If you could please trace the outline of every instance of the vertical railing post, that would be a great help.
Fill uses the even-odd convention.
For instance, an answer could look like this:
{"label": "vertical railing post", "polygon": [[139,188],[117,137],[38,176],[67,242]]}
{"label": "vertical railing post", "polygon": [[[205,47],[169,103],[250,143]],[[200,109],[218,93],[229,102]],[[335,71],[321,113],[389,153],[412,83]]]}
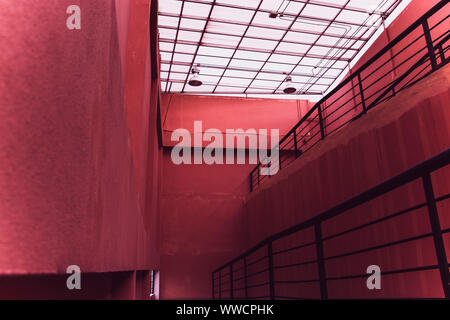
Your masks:
{"label": "vertical railing post", "polygon": [[248,272],[247,271],[247,260],[245,256],[244,259],[244,285],[245,295],[245,299],[248,299],[248,287],[247,276]]}
{"label": "vertical railing post", "polygon": [[234,294],[233,290],[234,292],[233,283],[233,268],[231,263],[229,268],[230,278],[230,299],[234,299]]}
{"label": "vertical railing post", "polygon": [[213,271],[212,276],[212,299],[215,300],[215,275],[214,277],[215,273]]}
{"label": "vertical railing post", "polygon": [[260,165],[258,165],[257,168],[257,177],[258,179],[257,178],[258,182],[258,187],[260,184]]}
{"label": "vertical railing post", "polygon": [[253,172],[251,172],[249,177],[250,179],[250,192],[254,191],[253,190]]}
{"label": "vertical railing post", "polygon": [[422,179],[425,193],[426,197],[427,205],[429,216],[436,254],[438,265],[439,267],[442,284],[444,294],[447,299],[450,299],[449,271],[448,267],[447,262],[446,252],[441,229],[433,188],[431,178],[429,173],[424,175]]}
{"label": "vertical railing post", "polygon": [[296,127],[293,132],[294,147],[295,151],[295,157],[298,158],[299,156],[298,148],[297,139],[297,135],[296,130],[297,132]]}
{"label": "vertical railing post", "polygon": [[326,280],[326,274],[324,260],[324,256],[321,225],[319,221],[318,223],[315,224],[316,251],[317,261],[318,267],[318,271],[320,287],[321,299],[326,300],[324,299],[328,299],[327,285]]}
{"label": "vertical railing post", "polygon": [[441,43],[438,47],[439,52],[441,60],[441,64],[444,65],[446,65],[447,64],[447,60],[445,56],[445,54]]}
{"label": "vertical railing post", "polygon": [[321,108],[321,104],[319,104],[318,107],[318,113],[320,129],[321,135],[321,139],[324,139],[325,137],[325,132],[324,128],[323,117]]}
{"label": "vertical railing post", "polygon": [[219,299],[223,298],[222,297],[222,293],[221,280],[221,270],[219,270]]}
{"label": "vertical railing post", "polygon": [[274,277],[273,260],[272,245],[272,241],[270,241],[267,246],[268,254],[268,262],[269,282],[269,296],[271,300],[274,300],[275,298]]}
{"label": "vertical railing post", "polygon": [[435,55],[433,43],[429,27],[428,22],[426,19],[422,24],[425,38],[429,53],[430,57],[431,65],[433,70],[436,70],[438,66],[437,63],[436,55]]}
{"label": "vertical railing post", "polygon": [[361,99],[363,110],[362,114],[363,113],[364,115],[367,111],[366,101],[365,101],[363,85],[362,84],[361,74],[359,72],[358,75],[358,81],[360,92]]}

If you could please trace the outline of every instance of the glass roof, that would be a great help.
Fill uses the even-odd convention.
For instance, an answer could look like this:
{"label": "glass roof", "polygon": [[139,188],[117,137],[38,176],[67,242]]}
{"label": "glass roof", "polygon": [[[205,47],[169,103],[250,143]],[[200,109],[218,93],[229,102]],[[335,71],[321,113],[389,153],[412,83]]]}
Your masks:
{"label": "glass roof", "polygon": [[[161,61],[161,84],[163,93],[180,93],[242,95],[250,94],[269,95],[283,94],[286,75],[290,75],[299,95],[322,96],[336,81],[342,75],[348,71],[349,65],[371,39],[383,23],[404,0],[212,0],[160,0],[158,20]],[[195,87],[188,84],[194,67],[198,68],[202,86]]]}

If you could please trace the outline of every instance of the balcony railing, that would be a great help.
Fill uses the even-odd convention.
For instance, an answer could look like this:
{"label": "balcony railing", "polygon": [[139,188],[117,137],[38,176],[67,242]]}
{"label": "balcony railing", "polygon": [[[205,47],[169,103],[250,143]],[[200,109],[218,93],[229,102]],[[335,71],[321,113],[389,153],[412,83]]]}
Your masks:
{"label": "balcony railing", "polygon": [[[312,148],[319,142],[365,114],[371,109],[394,96],[399,92],[409,87],[447,64],[449,60],[448,56],[450,33],[448,26],[450,7],[448,0],[443,0],[436,5],[363,65],[350,75],[333,90],[319,101],[281,140],[277,146],[280,151],[277,163],[280,170]],[[260,174],[260,169],[267,165],[260,163],[250,172],[250,190],[252,191],[267,180],[271,176]]]}
{"label": "balcony railing", "polygon": [[[380,276],[397,275],[405,275],[416,272],[436,272],[439,276],[434,277],[427,273],[430,285],[445,298],[450,299],[449,270],[450,265],[446,253],[444,238],[450,236],[448,202],[450,198],[448,179],[443,174],[450,163],[450,148],[434,157],[310,219],[271,236],[239,256],[212,272],[212,299],[291,299],[314,298],[314,292],[318,292],[317,298],[325,299],[329,297],[329,282],[355,279],[363,282],[359,286],[365,286],[367,274],[354,273],[356,269],[365,271],[364,256],[371,253],[371,257],[380,257],[383,250],[395,250],[396,255],[405,253],[405,245],[412,244],[418,246],[414,250],[406,246],[407,254],[400,264],[402,268],[383,269]],[[352,216],[352,226],[337,223],[347,214],[354,214],[362,209],[367,210],[366,203],[379,208],[385,208],[386,196],[395,198],[397,212],[385,212],[376,218]],[[354,240],[361,236],[361,231],[371,234],[368,246],[363,246],[361,242]],[[402,226],[402,232],[385,235],[390,223]],[[308,296],[296,296],[288,292],[298,293],[304,285],[309,285],[306,291]],[[406,199],[414,190],[417,197],[404,203],[400,199]],[[352,271],[351,264],[343,264],[342,259],[351,259],[356,266]],[[337,275],[337,262],[346,267]],[[419,254],[421,262],[411,262]],[[342,240],[350,245],[342,247]],[[381,200],[383,204],[378,207],[376,202]],[[378,236],[377,241],[373,241],[374,234]]]}

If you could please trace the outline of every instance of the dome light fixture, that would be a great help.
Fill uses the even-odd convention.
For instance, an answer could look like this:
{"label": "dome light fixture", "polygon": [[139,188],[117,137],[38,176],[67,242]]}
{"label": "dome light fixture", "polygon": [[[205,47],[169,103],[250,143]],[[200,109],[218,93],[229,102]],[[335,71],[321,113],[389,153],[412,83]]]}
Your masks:
{"label": "dome light fixture", "polygon": [[203,83],[200,79],[199,74],[200,72],[199,65],[192,67],[191,73],[193,74],[188,83],[190,86],[197,87],[201,86]]}
{"label": "dome light fixture", "polygon": [[[293,86],[292,82],[292,78],[290,75],[286,75],[286,77],[284,81],[283,90],[284,93],[287,94],[292,94],[296,92],[298,90]],[[284,74],[286,74],[285,72]]]}

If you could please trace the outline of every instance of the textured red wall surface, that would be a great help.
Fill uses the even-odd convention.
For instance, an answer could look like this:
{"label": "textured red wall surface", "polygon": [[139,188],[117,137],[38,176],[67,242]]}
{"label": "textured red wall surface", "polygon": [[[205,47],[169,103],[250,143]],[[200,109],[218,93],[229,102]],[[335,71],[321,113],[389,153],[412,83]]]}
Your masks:
{"label": "textured red wall surface", "polygon": [[[450,94],[450,70],[448,66],[371,111],[366,115],[325,140],[251,194],[247,203],[247,233],[250,245],[254,245],[268,236],[314,216],[407,169],[450,147],[450,112],[448,105]],[[328,281],[329,298],[418,297],[443,297],[438,269],[383,277],[383,290],[366,290],[366,278],[350,280]],[[327,277],[342,275],[364,274],[368,266],[374,264],[379,265],[383,271],[436,264],[432,238],[326,262]],[[401,239],[429,232],[430,228],[426,212],[423,208],[413,214],[396,218],[384,223],[325,243],[325,257]],[[418,181],[324,223],[323,228],[324,236],[382,217],[424,201],[424,193]],[[292,285],[281,285],[276,287],[276,295],[300,297],[320,297],[317,284],[304,284],[293,289]],[[275,265],[314,260],[315,250],[298,250],[293,253],[279,256],[275,261]],[[297,281],[318,278],[314,265],[287,269],[275,280],[283,280],[296,272]],[[450,189],[450,168],[433,174],[437,196],[444,194]],[[313,229],[274,244],[278,248],[293,246],[313,240]],[[448,200],[439,204],[442,229],[450,226]],[[450,254],[450,240],[448,234],[445,238],[447,254]],[[267,295],[267,288],[262,288],[254,294]],[[261,274],[259,284],[265,276]],[[256,253],[252,259],[258,258]]]}
{"label": "textured red wall surface", "polygon": [[[173,165],[171,158],[171,148],[166,148],[164,152],[163,187],[161,197],[161,295],[162,299],[187,298],[211,298],[211,270],[217,266],[217,260],[230,259],[245,248],[245,216],[242,210],[245,198],[249,188],[248,174],[254,165]],[[163,95],[162,106],[164,137],[164,143],[169,146],[176,143],[170,141],[171,132],[182,127],[193,133],[193,122],[202,120],[203,124],[203,131],[214,128],[223,132],[227,129],[279,129],[281,134],[287,132],[307,111],[310,105],[307,101],[260,99],[249,99],[225,97],[174,95]]]}
{"label": "textured red wall surface", "polygon": [[[157,243],[157,198],[146,196],[150,189],[157,197],[160,155],[156,143],[156,99],[150,104],[150,70],[148,34],[149,0],[92,1],[84,0],[66,1],[50,0],[43,6],[31,0],[17,0],[13,5],[7,2],[0,4],[0,35],[3,51],[0,60],[0,94],[2,101],[0,112],[0,211],[0,275],[15,275],[17,282],[12,282],[10,277],[2,277],[1,296],[7,296],[14,283],[22,283],[24,297],[68,296],[57,289],[41,290],[44,283],[38,275],[45,274],[52,286],[62,279],[61,285],[65,288],[65,272],[68,265],[78,264],[83,272],[105,273],[89,276],[86,281],[87,286],[100,286],[101,278],[111,278],[115,284],[126,283],[124,289],[113,291],[103,288],[86,288],[83,297],[97,297],[96,290],[106,297],[135,298],[125,287],[134,286],[135,278],[124,277],[110,271],[126,271],[134,274],[134,270],[158,268],[159,261]],[[66,27],[66,8],[73,4],[81,6],[82,30],[69,31]],[[155,178],[147,189],[146,180],[147,174]]]}

